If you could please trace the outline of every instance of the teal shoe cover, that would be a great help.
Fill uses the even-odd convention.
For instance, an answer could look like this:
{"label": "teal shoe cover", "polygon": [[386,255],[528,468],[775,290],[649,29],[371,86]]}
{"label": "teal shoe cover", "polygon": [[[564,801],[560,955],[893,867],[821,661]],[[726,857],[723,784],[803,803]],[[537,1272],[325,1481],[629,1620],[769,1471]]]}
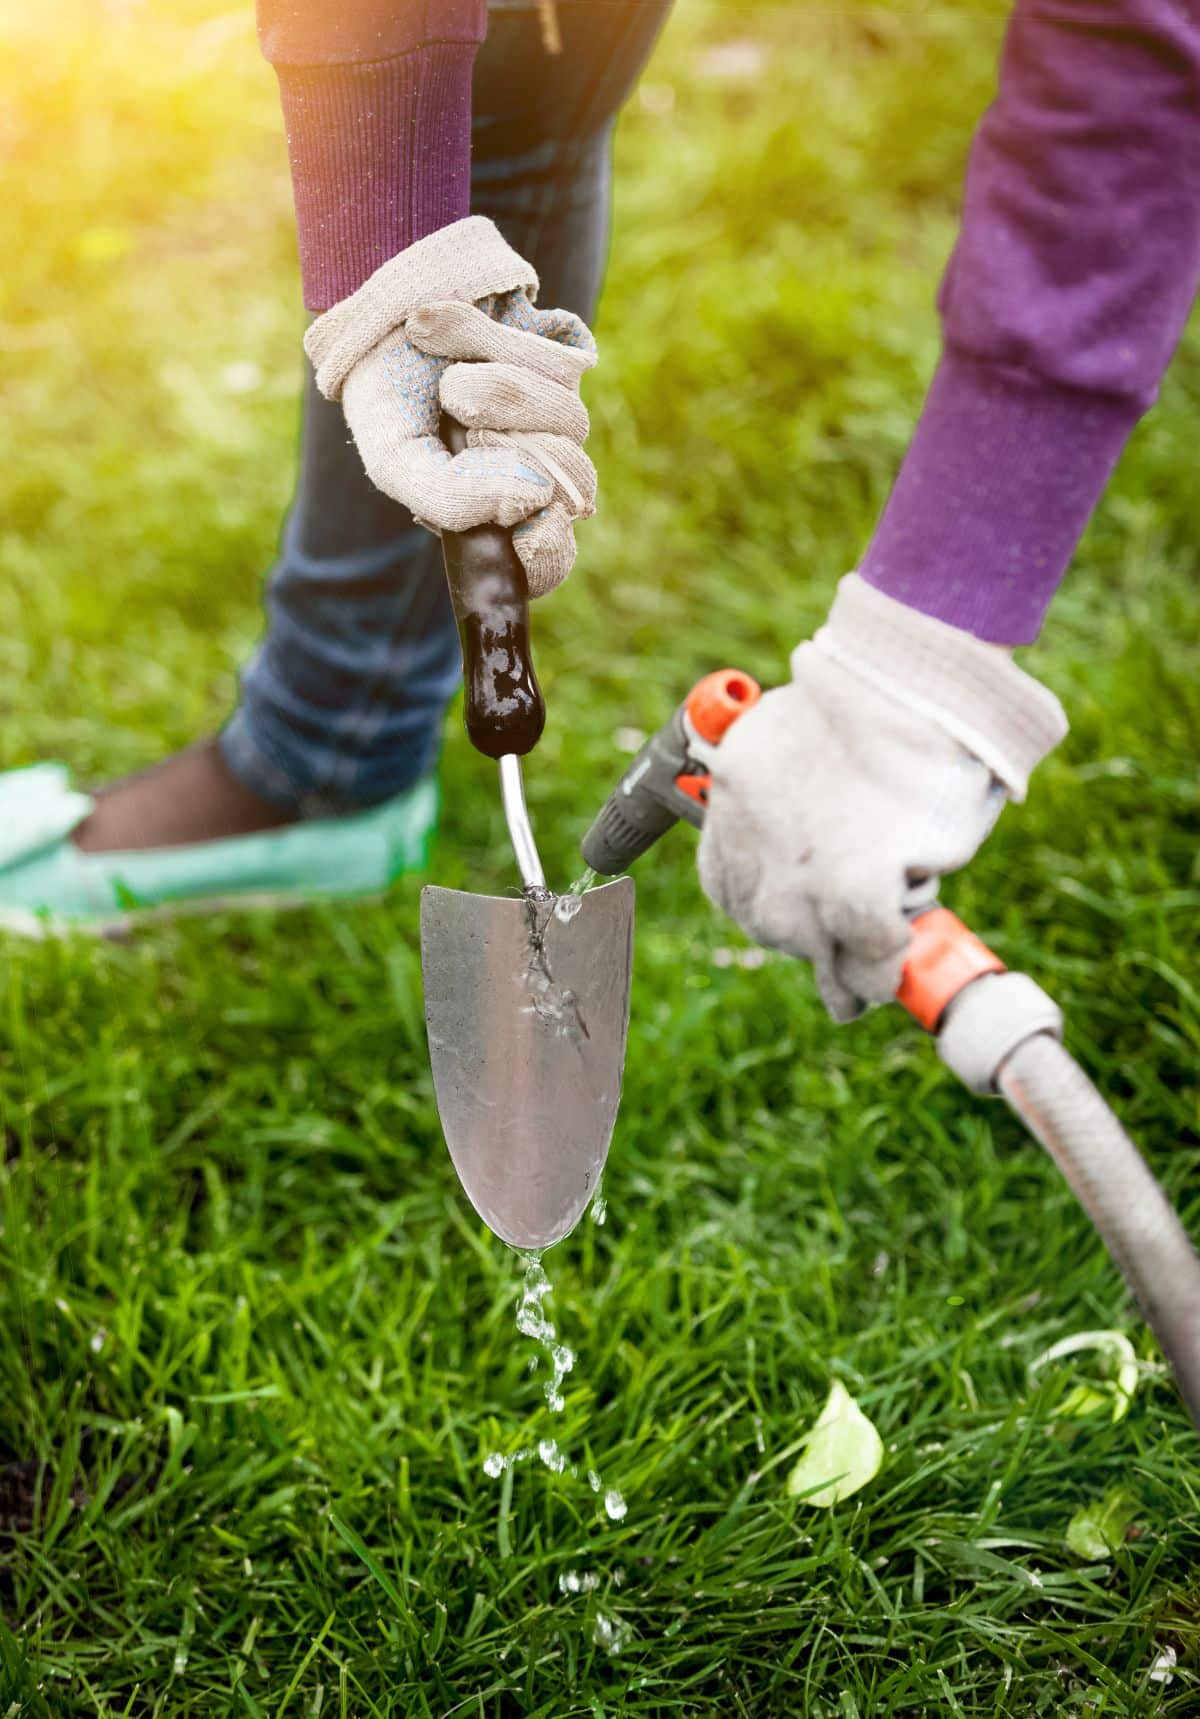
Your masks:
{"label": "teal shoe cover", "polygon": [[436,783],[431,777],[382,805],[357,814],[306,821],[265,832],[183,846],[104,853],[83,853],[68,838],[92,807],[91,798],[72,789],[65,767],[46,764],[0,774],[0,927],[37,936],[73,925],[115,931],[150,911],[179,906],[185,911],[219,908],[233,901],[344,897],[382,892],[398,875],[424,866],[439,807]]}

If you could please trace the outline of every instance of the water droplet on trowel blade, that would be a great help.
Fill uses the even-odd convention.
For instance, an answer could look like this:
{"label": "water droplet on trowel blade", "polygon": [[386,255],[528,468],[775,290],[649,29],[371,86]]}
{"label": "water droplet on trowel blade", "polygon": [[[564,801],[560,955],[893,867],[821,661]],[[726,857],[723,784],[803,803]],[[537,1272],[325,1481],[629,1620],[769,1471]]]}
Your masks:
{"label": "water droplet on trowel blade", "polygon": [[529,934],[528,963],[522,976],[528,998],[523,1012],[534,1016],[550,1035],[585,1042],[590,1035],[575,992],[555,981],[549,962],[546,946],[546,934],[550,918],[554,915],[567,924],[579,910],[583,898],[570,896],[559,898],[546,891],[547,902],[540,904],[533,901],[531,892],[526,891],[526,897],[529,908]]}
{"label": "water droplet on trowel blade", "polygon": [[568,891],[555,899],[554,916],[561,924],[569,924],[580,912],[584,896],[599,880],[598,874],[589,866],[571,885]]}

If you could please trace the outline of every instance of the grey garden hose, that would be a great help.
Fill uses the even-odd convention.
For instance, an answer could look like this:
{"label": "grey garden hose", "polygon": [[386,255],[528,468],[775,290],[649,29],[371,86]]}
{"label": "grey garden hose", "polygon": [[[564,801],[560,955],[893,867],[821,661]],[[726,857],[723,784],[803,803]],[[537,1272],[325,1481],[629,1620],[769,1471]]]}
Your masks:
{"label": "grey garden hose", "polygon": [[1172,1368],[1194,1423],[1200,1431],[1200,1260],[1178,1216],[1143,1157],[1085,1073],[1055,1037],[1041,1031],[1018,1045],[998,1072],[997,1086],[1011,1107],[1051,1155],[1123,1273]]}

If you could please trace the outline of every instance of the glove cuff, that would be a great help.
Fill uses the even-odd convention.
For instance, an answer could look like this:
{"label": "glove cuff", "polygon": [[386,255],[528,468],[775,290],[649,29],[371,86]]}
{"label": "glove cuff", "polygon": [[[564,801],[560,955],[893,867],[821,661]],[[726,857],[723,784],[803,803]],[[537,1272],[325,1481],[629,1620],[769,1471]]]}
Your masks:
{"label": "glove cuff", "polygon": [[484,216],[468,216],[416,242],[381,266],[357,290],[311,323],[303,344],[314,366],[318,388],[327,399],[338,400],[349,371],[418,308],[447,299],[473,303],[494,294],[523,289],[536,296],[539,281],[535,271],[508,244],[492,221]]}
{"label": "glove cuff", "polygon": [[1056,695],[1018,667],[1001,649],[891,598],[852,573],[842,579],[827,621],[812,641],[815,647],[907,708],[932,719],[989,768],[1017,803],[1025,799],[1030,773],[1069,731],[1066,716]]}

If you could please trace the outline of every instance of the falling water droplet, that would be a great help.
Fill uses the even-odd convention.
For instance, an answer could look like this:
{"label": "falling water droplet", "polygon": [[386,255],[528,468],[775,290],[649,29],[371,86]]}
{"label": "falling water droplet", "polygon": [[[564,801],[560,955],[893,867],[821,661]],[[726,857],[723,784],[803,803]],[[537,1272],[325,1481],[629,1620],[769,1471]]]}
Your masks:
{"label": "falling water droplet", "polygon": [[[556,1328],[545,1309],[544,1302],[553,1287],[541,1263],[541,1253],[524,1254],[524,1271],[516,1318],[518,1330],[538,1345],[549,1367],[550,1377],[542,1382],[548,1410],[557,1414],[566,1407],[562,1384],[576,1366],[576,1355],[568,1345],[558,1342]],[[496,1451],[483,1458],[483,1471],[493,1480],[536,1456],[550,1472],[578,1478],[581,1473],[555,1438],[547,1436],[506,1456]],[[626,1518],[628,1506],[619,1489],[606,1488],[599,1470],[585,1470],[588,1488],[601,1500],[608,1519],[616,1524]],[[589,1591],[594,1581],[585,1581],[583,1589],[562,1591]],[[539,1363],[538,1355],[531,1358],[531,1372]]]}
{"label": "falling water droplet", "polygon": [[593,1639],[596,1645],[615,1655],[623,1652],[630,1642],[632,1635],[631,1626],[623,1620],[611,1618],[601,1613],[597,1613],[594,1626]]}
{"label": "falling water droplet", "polygon": [[603,1171],[597,1178],[597,1180],[589,1210],[589,1214],[592,1222],[601,1226],[606,1222],[607,1212],[607,1203],[603,1194]]}
{"label": "falling water droplet", "polygon": [[488,1477],[494,1479],[501,1477],[504,1473],[530,1460],[535,1455],[531,1447],[524,1447],[507,1455],[497,1452],[490,1453],[484,1460],[482,1466]]}
{"label": "falling water droplet", "polygon": [[605,1492],[604,1499],[605,1510],[609,1518],[614,1521],[622,1521],[626,1515],[628,1507],[623,1495],[616,1488],[610,1488]]}
{"label": "falling water droplet", "polygon": [[543,1387],[550,1412],[561,1412],[566,1403],[561,1388],[566,1375],[574,1368],[575,1354],[568,1346],[555,1344],[551,1350],[551,1357],[553,1370],[551,1380]]}
{"label": "falling water droplet", "polygon": [[567,1457],[559,1448],[556,1440],[552,1438],[544,1438],[539,1441],[537,1449],[539,1458],[550,1471],[557,1474],[563,1473],[567,1467]]}
{"label": "falling water droplet", "polygon": [[543,1343],[552,1342],[556,1335],[555,1327],[545,1314],[542,1302],[551,1289],[550,1280],[541,1265],[539,1253],[526,1255],[526,1266],[521,1297],[516,1318],[517,1329],[521,1334]]}

